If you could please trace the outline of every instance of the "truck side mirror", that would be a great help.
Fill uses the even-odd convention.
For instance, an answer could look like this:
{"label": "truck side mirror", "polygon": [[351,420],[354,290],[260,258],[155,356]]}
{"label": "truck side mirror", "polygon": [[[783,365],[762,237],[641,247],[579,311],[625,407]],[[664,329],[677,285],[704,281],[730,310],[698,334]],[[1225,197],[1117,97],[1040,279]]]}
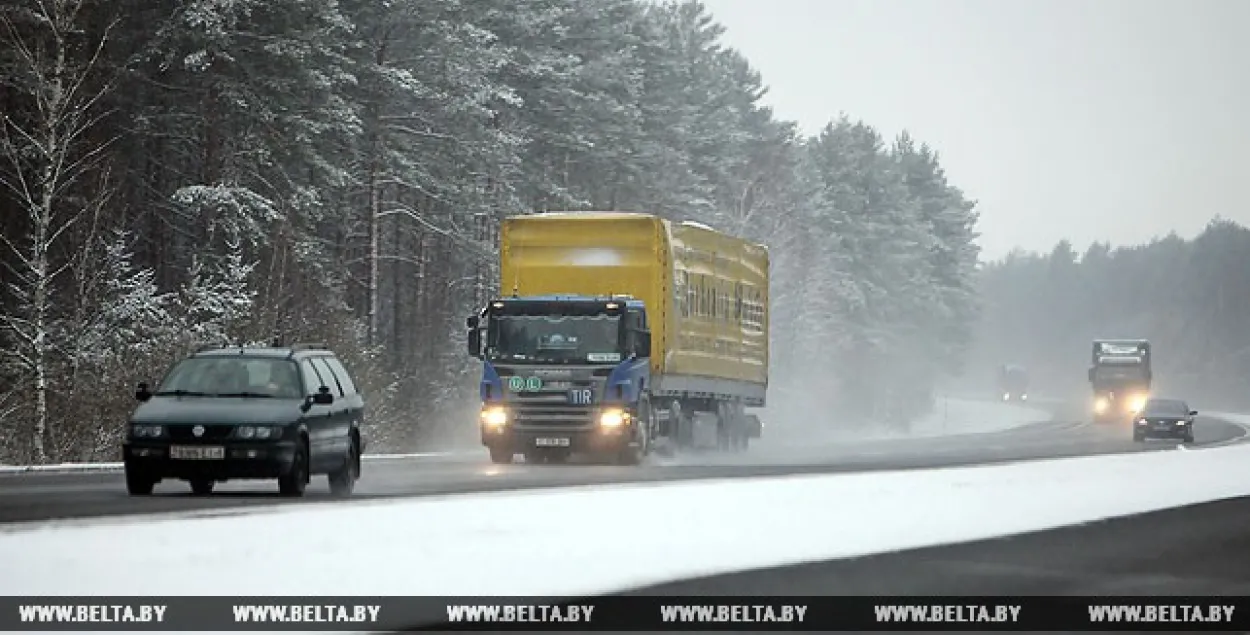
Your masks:
{"label": "truck side mirror", "polygon": [[480,323],[478,315],[471,315],[466,318],[466,327],[469,329],[477,329]]}
{"label": "truck side mirror", "polygon": [[1088,381],[1092,382],[1094,381],[1095,373],[1095,368],[1091,368],[1087,370]]}
{"label": "truck side mirror", "polygon": [[136,399],[141,402],[145,402],[151,399],[153,395],[150,390],[149,385],[145,382],[140,382],[137,386],[135,394]]}
{"label": "truck side mirror", "polygon": [[649,358],[651,353],[651,333],[648,331],[642,331],[637,334],[637,348],[636,355],[640,358]]}
{"label": "truck side mirror", "polygon": [[467,348],[468,354],[472,357],[480,359],[481,357],[481,331],[475,327],[471,327],[467,334]]}

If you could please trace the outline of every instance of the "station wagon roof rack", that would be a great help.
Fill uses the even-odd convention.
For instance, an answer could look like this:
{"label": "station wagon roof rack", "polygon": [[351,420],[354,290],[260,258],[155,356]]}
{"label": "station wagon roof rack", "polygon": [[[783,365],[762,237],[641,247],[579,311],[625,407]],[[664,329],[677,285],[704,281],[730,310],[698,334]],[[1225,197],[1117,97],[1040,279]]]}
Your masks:
{"label": "station wagon roof rack", "polygon": [[324,343],[314,342],[312,343],[297,343],[293,344],[289,347],[292,351],[313,350],[328,350],[328,346]]}

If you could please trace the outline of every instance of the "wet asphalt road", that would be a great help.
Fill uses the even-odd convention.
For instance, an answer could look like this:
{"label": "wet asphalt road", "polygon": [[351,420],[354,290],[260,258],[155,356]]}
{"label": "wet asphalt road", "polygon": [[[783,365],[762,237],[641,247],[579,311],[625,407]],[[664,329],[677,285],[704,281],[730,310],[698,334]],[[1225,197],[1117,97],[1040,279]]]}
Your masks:
{"label": "wet asphalt road", "polygon": [[[1132,442],[1126,426],[1077,422],[1068,408],[1053,406],[1055,420],[999,432],[936,437],[826,443],[814,447],[800,443],[763,442],[743,454],[697,454],[668,458],[653,456],[641,467],[583,464],[561,465],[491,465],[483,448],[445,455],[410,459],[375,460],[366,462],[354,496],[364,498],[437,495],[527,488],[687,479],[747,477],[806,473],[914,469],[1099,454],[1176,450],[1176,441]],[[193,497],[185,483],[171,480],[158,485],[154,497],[131,497],[126,494],[121,472],[0,474],[0,523],[169,512],[254,505],[301,504],[331,501],[324,476],[315,479],[304,499],[294,500],[278,498],[276,483],[239,481],[221,484],[211,497]],[[1240,442],[1247,430],[1235,424],[1199,417],[1193,449]]]}

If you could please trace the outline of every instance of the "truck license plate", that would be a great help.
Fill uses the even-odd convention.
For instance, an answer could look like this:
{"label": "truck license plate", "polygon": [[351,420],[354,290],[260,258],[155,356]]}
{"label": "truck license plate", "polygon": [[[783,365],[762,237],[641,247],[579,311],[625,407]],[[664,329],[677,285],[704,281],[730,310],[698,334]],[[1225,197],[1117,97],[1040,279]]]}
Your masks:
{"label": "truck license plate", "polygon": [[568,447],[570,444],[570,438],[535,438],[535,445],[539,447]]}
{"label": "truck license plate", "polygon": [[180,460],[219,460],[224,459],[224,447],[218,446],[170,446],[170,458]]}

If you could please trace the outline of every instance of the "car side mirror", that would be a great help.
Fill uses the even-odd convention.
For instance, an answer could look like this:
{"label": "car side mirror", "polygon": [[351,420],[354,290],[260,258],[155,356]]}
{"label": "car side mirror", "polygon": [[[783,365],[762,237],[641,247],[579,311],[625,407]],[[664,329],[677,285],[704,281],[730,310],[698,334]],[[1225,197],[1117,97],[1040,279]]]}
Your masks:
{"label": "car side mirror", "polygon": [[151,399],[153,395],[150,390],[149,385],[145,382],[140,382],[137,386],[135,394],[136,399],[141,402],[145,402]]}
{"label": "car side mirror", "polygon": [[476,358],[481,358],[481,332],[477,327],[473,327],[468,331],[467,338],[467,351],[470,356]]}
{"label": "car side mirror", "polygon": [[480,322],[479,317],[475,315],[471,315],[466,318],[466,328],[471,329],[478,329]]}
{"label": "car side mirror", "polygon": [[317,405],[330,405],[334,403],[334,398],[327,386],[321,386],[316,394],[312,398],[312,402]]}
{"label": "car side mirror", "polygon": [[1199,414],[1197,410],[1190,410],[1188,414],[1192,417],[1192,416],[1196,416]]}

